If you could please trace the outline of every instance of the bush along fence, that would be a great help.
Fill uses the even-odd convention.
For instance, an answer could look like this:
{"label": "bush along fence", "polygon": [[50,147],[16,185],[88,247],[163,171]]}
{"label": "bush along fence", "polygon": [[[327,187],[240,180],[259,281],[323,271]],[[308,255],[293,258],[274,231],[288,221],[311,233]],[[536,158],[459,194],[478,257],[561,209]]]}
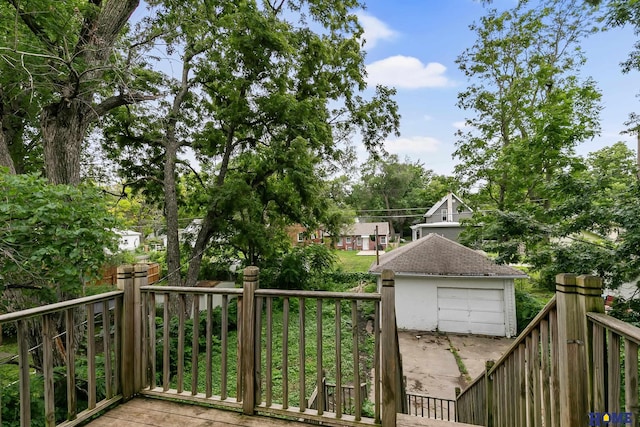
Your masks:
{"label": "bush along fence", "polygon": [[640,342],[640,328],[605,315],[601,278],[588,275],[559,274],[556,279],[556,295],[532,321],[502,357],[496,362],[487,362],[486,371],[456,397],[458,421],[477,425],[501,427],[522,426],[558,426],[562,427],[615,425],[640,426],[638,370],[638,346]]}

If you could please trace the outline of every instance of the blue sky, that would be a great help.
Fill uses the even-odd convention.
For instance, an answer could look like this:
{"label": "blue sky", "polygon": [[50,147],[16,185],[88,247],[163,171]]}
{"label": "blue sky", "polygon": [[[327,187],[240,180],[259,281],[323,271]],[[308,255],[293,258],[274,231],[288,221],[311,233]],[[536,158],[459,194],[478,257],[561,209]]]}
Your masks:
{"label": "blue sky", "polygon": [[[403,0],[399,1],[379,0],[368,0],[366,10],[359,15],[365,30],[366,61],[370,84],[381,83],[398,88],[396,98],[401,115],[401,138],[389,138],[385,143],[386,151],[399,155],[401,160],[419,161],[426,167],[440,174],[451,174],[456,160],[452,158],[456,140],[455,132],[469,114],[455,107],[457,94],[468,85],[467,79],[457,68],[455,60],[462,51],[474,43],[476,37],[468,27],[486,13],[486,9],[477,0]],[[640,111],[637,95],[640,91],[640,73],[636,71],[623,75],[618,64],[625,59],[637,38],[629,27],[595,34],[582,45],[588,59],[581,75],[593,77],[602,92],[601,135],[579,146],[577,152],[583,155],[619,141],[625,141],[630,148],[636,149],[636,136],[620,135],[629,112]],[[500,10],[514,6],[516,0],[494,0],[492,6]],[[366,158],[365,150],[358,149],[361,160]]]}

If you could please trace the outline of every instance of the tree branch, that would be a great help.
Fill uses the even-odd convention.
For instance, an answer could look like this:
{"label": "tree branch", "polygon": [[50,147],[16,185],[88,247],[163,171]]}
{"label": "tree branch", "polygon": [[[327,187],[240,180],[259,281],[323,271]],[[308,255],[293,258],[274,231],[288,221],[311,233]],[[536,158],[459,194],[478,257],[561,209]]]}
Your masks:
{"label": "tree branch", "polygon": [[191,163],[178,159],[177,158],[176,163],[178,163],[187,166],[195,175],[198,180],[203,188],[207,188],[206,187],[203,181],[198,173],[190,164]]}
{"label": "tree branch", "polygon": [[96,118],[100,117],[111,110],[120,106],[133,104],[138,102],[157,99],[159,95],[149,95],[138,93],[127,93],[113,96],[105,99],[101,103],[94,107],[92,111]]}
{"label": "tree branch", "polygon": [[36,21],[31,14],[28,13],[19,7],[19,1],[15,0],[8,0],[11,5],[15,8],[17,13],[22,21],[36,37],[40,40],[46,45],[48,50],[52,52],[58,53],[56,45],[51,41],[44,30]]}

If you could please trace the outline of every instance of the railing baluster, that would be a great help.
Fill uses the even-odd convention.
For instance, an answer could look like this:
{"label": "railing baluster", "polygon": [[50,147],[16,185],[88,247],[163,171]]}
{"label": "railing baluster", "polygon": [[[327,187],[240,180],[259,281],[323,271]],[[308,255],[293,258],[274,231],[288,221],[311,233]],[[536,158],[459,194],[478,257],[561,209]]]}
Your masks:
{"label": "railing baluster", "polygon": [[593,363],[593,410],[599,412],[605,412],[605,358],[606,354],[605,349],[605,329],[601,326],[597,324],[592,325],[593,340],[592,349],[593,353],[592,357]]}
{"label": "railing baluster", "polygon": [[122,392],[121,382],[122,368],[122,327],[123,295],[116,297],[115,301],[114,318],[114,347],[115,361],[114,384],[114,391],[117,395]]}
{"label": "railing baluster", "polygon": [[213,395],[212,373],[212,347],[213,325],[212,319],[213,311],[213,295],[209,294],[206,297],[206,368],[206,375],[205,396],[209,398]]}
{"label": "railing baluster", "polygon": [[186,295],[182,293],[178,295],[178,333],[177,356],[177,393],[182,393],[184,389],[184,361],[185,339],[185,325]]}
{"label": "railing baluster", "polygon": [[266,407],[268,408],[272,406],[273,394],[273,375],[272,370],[273,358],[272,333],[273,329],[272,325],[273,321],[272,314],[273,316],[273,298],[269,296],[266,300],[266,374]]}
{"label": "railing baluster", "polygon": [[559,376],[558,370],[559,360],[559,349],[557,315],[557,311],[554,307],[549,313],[550,336],[551,368],[550,378],[551,390],[551,425],[554,426],[559,424],[560,420],[560,411],[559,407],[560,403]]}
{"label": "railing baluster", "polygon": [[140,375],[141,379],[140,387],[143,388],[147,387],[150,383],[148,376],[149,374],[148,370],[150,362],[149,359],[150,338],[149,331],[149,314],[150,310],[149,305],[149,294],[145,292],[140,294],[141,300],[141,335],[142,342],[141,355],[141,371]]}
{"label": "railing baluster", "polygon": [[335,333],[336,371],[336,385],[334,395],[335,408],[336,418],[342,418],[342,387],[341,383],[342,371],[342,365],[341,361],[342,357],[341,346],[341,301],[336,299],[335,306]]}
{"label": "railing baluster", "polygon": [[549,357],[550,357],[549,346],[549,323],[547,319],[543,319],[540,324],[541,354],[542,381],[543,401],[542,407],[545,427],[551,425],[550,403],[551,399],[550,386]]}
{"label": "railing baluster", "polygon": [[200,307],[199,303],[200,297],[199,293],[193,296],[192,308],[193,312],[192,317],[193,321],[192,334],[192,348],[191,371],[191,395],[196,395],[198,392],[198,377],[199,372],[198,368],[199,356],[199,336],[200,338],[199,321]]}
{"label": "railing baluster", "polygon": [[169,390],[170,384],[170,312],[169,308],[170,302],[170,293],[164,293],[163,298],[163,391]]}
{"label": "railing baluster", "polygon": [[19,382],[20,386],[20,419],[21,427],[30,427],[31,423],[30,394],[30,376],[29,353],[29,347],[27,339],[27,326],[25,320],[17,320],[18,359],[20,376]]}
{"label": "railing baluster", "polygon": [[244,317],[244,297],[238,297],[237,301],[236,338],[237,336],[236,365],[236,402],[241,402],[243,394],[243,380],[242,359],[244,356],[242,349],[243,335],[243,330],[242,326]]}
{"label": "railing baluster", "polygon": [[620,353],[620,336],[610,330],[607,331],[608,341],[608,348],[609,350],[607,359],[608,371],[608,402],[607,411],[616,413],[620,412],[620,379],[621,375],[620,362],[621,351]]}
{"label": "railing baluster", "polygon": [[67,416],[68,420],[74,420],[77,415],[77,404],[75,384],[76,377],[75,372],[75,352],[70,350],[74,347],[75,334],[74,319],[74,308],[70,308],[65,311],[66,346],[66,367],[67,403]]}
{"label": "railing baluster", "polygon": [[323,359],[322,355],[323,351],[323,344],[322,337],[323,339],[322,318],[322,299],[317,299],[316,304],[316,372],[317,396],[316,405],[318,415],[322,415],[324,407],[324,387],[322,387],[323,369]]}
{"label": "railing baluster", "polygon": [[283,383],[282,404],[283,409],[288,409],[288,349],[289,307],[289,299],[284,297],[283,306],[283,329],[282,358],[282,379]]}
{"label": "railing baluster", "polygon": [[221,399],[226,400],[228,396],[227,381],[227,376],[228,370],[227,366],[228,354],[228,338],[227,340],[228,332],[228,295],[222,295],[221,322]]}
{"label": "railing baluster", "polygon": [[632,413],[633,425],[636,426],[640,425],[640,420],[637,419],[640,415],[638,393],[638,344],[626,338],[624,342],[625,364],[625,411]]}
{"label": "railing baluster", "polygon": [[357,302],[353,299],[351,302],[351,312],[353,348],[354,383],[355,411],[355,420],[360,422],[362,413],[362,403],[360,374],[359,351],[359,347],[358,343],[359,339]]}
{"label": "railing baluster", "polygon": [[52,318],[52,314],[47,314],[43,316],[42,323],[42,366],[44,381],[44,396],[45,426],[55,426],[55,409],[54,392],[53,369],[53,347],[52,343],[53,337],[53,326],[55,323]]}
{"label": "railing baluster", "polygon": [[149,339],[150,347],[149,351],[150,367],[150,376],[149,389],[155,389],[157,385],[156,374],[157,369],[156,356],[156,308],[156,297],[155,292],[150,292],[149,297],[150,311],[148,319],[149,329]]}
{"label": "railing baluster", "polygon": [[299,305],[299,407],[301,412],[305,412],[306,408],[305,376],[305,345],[306,347],[305,338],[305,299],[300,297],[298,301]]}
{"label": "railing baluster", "polygon": [[109,399],[113,397],[114,393],[113,392],[112,381],[113,375],[112,370],[111,331],[111,327],[109,301],[104,301],[102,304],[102,322],[103,336],[104,356],[105,388],[106,398]]}
{"label": "railing baluster", "polygon": [[87,353],[88,397],[88,409],[94,409],[96,405],[96,369],[95,358],[96,354],[95,345],[95,321],[94,304],[88,304],[87,309]]}
{"label": "railing baluster", "polygon": [[262,317],[263,297],[256,297],[255,316],[255,324],[254,328],[255,340],[255,348],[254,375],[255,380],[254,385],[255,388],[254,393],[254,404],[259,406],[262,402]]}
{"label": "railing baluster", "polygon": [[380,355],[380,302],[375,300],[374,305],[374,377],[374,381],[373,385],[374,389],[374,415],[376,424],[381,422],[381,404],[380,381],[381,360]]}

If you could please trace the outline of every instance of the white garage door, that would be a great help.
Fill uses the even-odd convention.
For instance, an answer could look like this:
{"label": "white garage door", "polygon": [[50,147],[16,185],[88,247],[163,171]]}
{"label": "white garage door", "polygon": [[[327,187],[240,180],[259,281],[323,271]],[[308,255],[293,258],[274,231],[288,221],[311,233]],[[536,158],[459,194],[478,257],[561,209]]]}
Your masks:
{"label": "white garage door", "polygon": [[494,289],[439,288],[438,287],[438,329],[443,332],[466,333],[501,336],[505,335],[504,290]]}

